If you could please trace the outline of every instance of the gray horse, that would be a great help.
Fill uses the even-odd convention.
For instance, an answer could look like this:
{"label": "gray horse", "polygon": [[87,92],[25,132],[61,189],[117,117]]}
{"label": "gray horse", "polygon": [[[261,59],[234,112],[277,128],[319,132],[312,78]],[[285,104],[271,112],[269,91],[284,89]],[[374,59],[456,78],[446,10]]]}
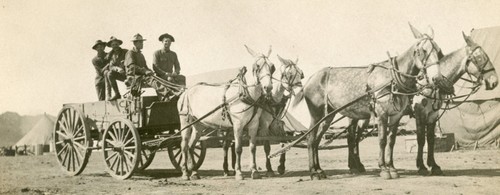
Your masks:
{"label": "gray horse", "polygon": [[[325,68],[312,75],[301,93],[298,93],[293,106],[305,98],[311,117],[311,125],[312,131],[308,137],[309,169],[312,179],[327,178],[324,172],[320,167],[318,153],[318,146],[322,136],[329,127],[335,114],[326,115],[330,112],[357,99],[359,100],[339,112],[343,115],[355,119],[369,119],[373,113],[377,118],[379,133],[379,143],[380,149],[379,158],[380,176],[385,179],[398,178],[399,176],[393,162],[393,149],[395,142],[397,127],[400,119],[403,115],[403,109],[410,103],[407,95],[416,92],[416,77],[419,72],[425,72],[424,76],[428,77],[433,82],[439,83],[442,79],[437,66],[433,66],[442,55],[441,50],[430,36],[421,33],[410,25],[417,42],[401,55],[386,61],[370,66],[369,71],[364,67],[357,67]],[[317,122],[327,116],[319,127],[313,128]],[[389,126],[390,131],[386,131]]]}
{"label": "gray horse", "polygon": [[[419,174],[424,175],[442,175],[441,169],[434,160],[434,132],[439,115],[439,109],[442,107],[443,101],[447,99],[446,94],[435,88],[427,87],[422,90],[422,95],[417,96],[413,99],[416,123],[418,150],[416,162]],[[467,44],[466,46],[451,53],[445,56],[438,62],[440,67],[441,72],[451,83],[455,83],[466,73],[476,77],[479,81],[484,80],[486,90],[494,89],[498,83],[498,77],[495,69],[488,57],[481,47],[474,42],[470,37],[463,34],[464,39]],[[431,172],[429,173],[423,162],[423,148],[425,144],[425,139],[427,133],[428,150],[427,153],[427,165],[431,168]],[[426,80],[420,82],[422,86],[427,86]]]}

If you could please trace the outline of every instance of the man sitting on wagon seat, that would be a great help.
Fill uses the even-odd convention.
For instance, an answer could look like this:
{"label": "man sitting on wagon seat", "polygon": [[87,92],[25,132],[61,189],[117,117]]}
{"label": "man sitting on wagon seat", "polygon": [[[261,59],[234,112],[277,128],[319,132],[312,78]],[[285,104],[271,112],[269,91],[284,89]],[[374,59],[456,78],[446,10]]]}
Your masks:
{"label": "man sitting on wagon seat", "polygon": [[[173,83],[184,86],[186,85],[186,79],[184,75],[180,75],[180,67],[178,59],[176,53],[170,50],[171,43],[175,41],[174,37],[167,33],[160,35],[159,40],[163,44],[163,48],[154,52],[153,59],[153,69],[158,77]],[[175,67],[175,72],[174,70]]]}
{"label": "man sitting on wagon seat", "polygon": [[[104,74],[105,74],[106,87],[108,99],[110,101],[116,100],[121,98],[118,86],[116,80],[122,81],[126,80],[125,69],[123,62],[125,55],[128,51],[126,49],[122,49],[120,46],[123,42],[115,37],[112,36],[108,42],[107,41],[107,46],[113,48],[108,54],[104,60],[109,61],[107,69]],[[113,89],[115,95],[111,97],[111,89]]]}
{"label": "man sitting on wagon seat", "polygon": [[[140,34],[136,34],[131,41],[135,44],[133,49],[128,51],[125,56],[125,62],[126,72],[127,78],[125,82],[128,87],[133,88],[138,86],[136,85],[141,85],[153,87],[156,91],[158,95],[160,100],[164,100],[167,95],[167,88],[160,83],[151,76],[155,73],[147,67],[145,58],[141,51],[143,47],[143,42],[147,39],[144,39]],[[141,95],[139,94],[131,94],[134,95]]]}

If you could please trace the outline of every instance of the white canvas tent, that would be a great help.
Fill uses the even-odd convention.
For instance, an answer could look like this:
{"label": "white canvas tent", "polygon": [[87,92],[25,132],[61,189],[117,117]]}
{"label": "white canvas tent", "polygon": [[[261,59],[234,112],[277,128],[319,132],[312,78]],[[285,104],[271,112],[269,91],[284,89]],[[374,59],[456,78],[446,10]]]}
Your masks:
{"label": "white canvas tent", "polygon": [[[47,145],[52,145],[53,135],[54,121],[51,119],[46,115],[44,115],[33,127],[28,133],[15,144],[15,146],[21,147],[22,146],[26,146]],[[54,147],[50,147],[51,149]]]}

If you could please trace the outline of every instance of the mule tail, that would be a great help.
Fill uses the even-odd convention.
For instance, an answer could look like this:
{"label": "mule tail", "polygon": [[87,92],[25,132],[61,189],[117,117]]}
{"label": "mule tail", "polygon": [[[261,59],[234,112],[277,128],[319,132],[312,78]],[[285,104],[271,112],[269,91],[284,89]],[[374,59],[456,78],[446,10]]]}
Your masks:
{"label": "mule tail", "polygon": [[304,88],[302,88],[299,92],[295,94],[295,97],[291,104],[292,104],[292,107],[296,107],[302,100],[303,98],[304,100]]}

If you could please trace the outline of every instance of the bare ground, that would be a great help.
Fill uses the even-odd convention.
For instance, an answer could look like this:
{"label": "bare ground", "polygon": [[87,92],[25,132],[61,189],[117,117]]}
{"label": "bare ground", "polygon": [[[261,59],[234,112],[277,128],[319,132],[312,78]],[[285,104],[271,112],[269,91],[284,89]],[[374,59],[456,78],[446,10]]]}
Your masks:
{"label": "bare ground", "polygon": [[[81,175],[73,177],[65,175],[61,170],[53,154],[48,154],[41,156],[0,157],[0,194],[19,194],[23,193],[32,194],[500,194],[500,150],[459,151],[436,154],[436,160],[443,170],[445,176],[418,176],[415,164],[416,153],[406,153],[404,146],[404,137],[398,137],[395,153],[395,163],[402,178],[390,180],[384,180],[379,177],[377,164],[378,146],[376,138],[369,138],[361,143],[361,156],[368,173],[357,175],[348,174],[346,149],[324,150],[320,152],[321,165],[329,177],[325,180],[317,181],[310,181],[308,170],[307,149],[294,148],[287,155],[287,171],[284,175],[271,178],[265,177],[259,180],[251,180],[248,176],[250,154],[248,148],[244,148],[242,165],[246,178],[242,181],[237,181],[230,177],[223,177],[222,166],[222,152],[220,148],[212,148],[207,150],[207,156],[200,172],[201,180],[193,181],[183,181],[170,163],[166,152],[158,152],[151,166],[144,172],[135,174],[130,179],[123,181],[117,180],[106,174],[101,152],[93,153],[85,170]],[[265,172],[263,149],[258,147],[258,164],[262,169],[262,176]],[[277,167],[277,159],[273,159],[273,169]],[[345,140],[338,140],[337,144],[345,144]],[[273,151],[277,150],[277,146],[273,146]]]}

